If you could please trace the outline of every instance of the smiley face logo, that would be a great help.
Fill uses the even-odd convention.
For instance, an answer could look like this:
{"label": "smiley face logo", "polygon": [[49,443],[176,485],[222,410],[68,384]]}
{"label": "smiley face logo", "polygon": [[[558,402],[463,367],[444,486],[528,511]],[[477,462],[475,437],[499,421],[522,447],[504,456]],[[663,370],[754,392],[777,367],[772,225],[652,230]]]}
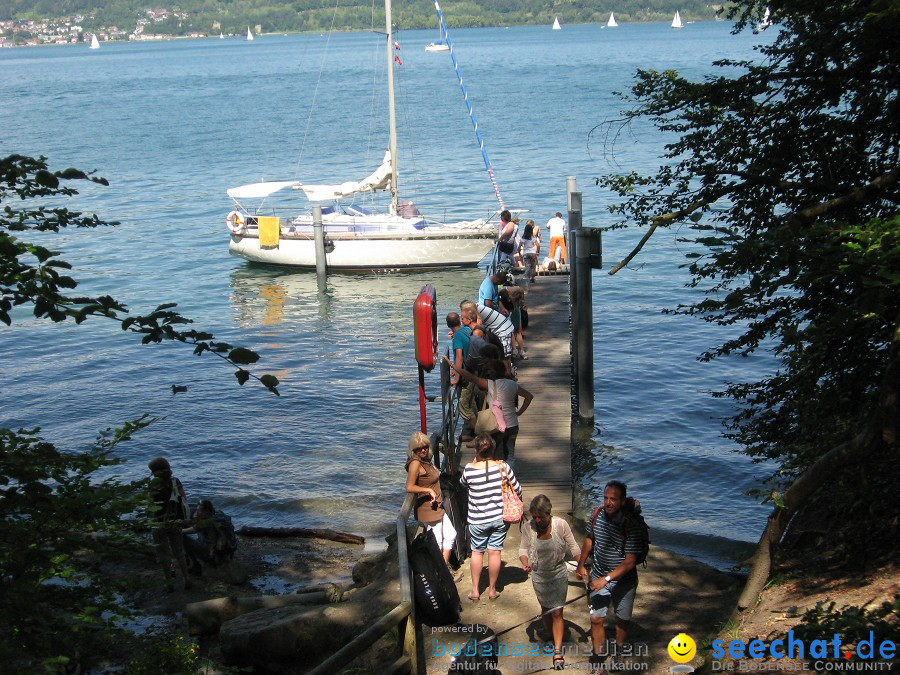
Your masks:
{"label": "smiley face logo", "polygon": [[696,654],[696,645],[693,639],[689,635],[682,633],[678,633],[669,643],[667,649],[669,655],[672,660],[678,663],[683,664],[691,660]]}

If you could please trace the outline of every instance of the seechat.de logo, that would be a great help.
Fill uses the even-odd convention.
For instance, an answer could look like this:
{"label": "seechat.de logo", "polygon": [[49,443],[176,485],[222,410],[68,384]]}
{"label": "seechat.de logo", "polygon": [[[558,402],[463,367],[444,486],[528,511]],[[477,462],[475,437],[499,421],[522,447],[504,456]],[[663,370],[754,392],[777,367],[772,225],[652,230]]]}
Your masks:
{"label": "seechat.de logo", "polygon": [[857,642],[855,650],[841,644],[841,637],[836,632],[830,639],[817,639],[809,641],[795,638],[793,631],[789,631],[785,637],[771,640],[768,644],[759,638],[748,642],[737,639],[731,641],[726,645],[723,639],[713,640],[711,654],[714,659],[722,659],[729,658],[735,660],[772,658],[776,660],[787,659],[813,660],[814,670],[836,670],[833,661],[824,661],[828,658],[845,662],[855,656],[858,660],[871,662],[876,659],[889,660],[895,657],[897,646],[892,640],[884,640],[880,642],[874,637],[874,631],[870,631],[868,637]]}

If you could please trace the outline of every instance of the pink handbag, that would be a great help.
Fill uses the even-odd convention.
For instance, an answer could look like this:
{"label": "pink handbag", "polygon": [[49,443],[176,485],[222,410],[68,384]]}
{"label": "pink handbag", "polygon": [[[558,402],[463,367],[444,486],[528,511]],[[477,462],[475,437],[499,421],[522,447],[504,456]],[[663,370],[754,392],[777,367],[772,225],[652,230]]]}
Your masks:
{"label": "pink handbag", "polygon": [[501,461],[500,464],[502,496],[503,504],[503,521],[512,523],[521,521],[524,514],[524,503],[512,487],[506,470],[507,464]]}

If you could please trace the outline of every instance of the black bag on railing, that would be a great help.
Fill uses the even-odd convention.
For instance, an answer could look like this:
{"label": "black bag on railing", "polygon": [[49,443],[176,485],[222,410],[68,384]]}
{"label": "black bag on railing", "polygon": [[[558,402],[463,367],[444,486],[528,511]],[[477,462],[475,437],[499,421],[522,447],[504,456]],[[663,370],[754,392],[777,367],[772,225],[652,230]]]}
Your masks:
{"label": "black bag on railing", "polygon": [[454,476],[446,472],[441,472],[440,480],[442,499],[442,505],[457,533],[450,559],[450,562],[454,569],[458,569],[470,555],[471,550],[467,524],[467,497],[465,488],[461,485],[459,475]]}
{"label": "black bag on railing", "polygon": [[444,561],[433,531],[426,530],[415,538],[408,546],[408,557],[413,578],[413,587],[418,619],[432,627],[450,625],[459,622],[461,608],[459,595],[450,570]]}

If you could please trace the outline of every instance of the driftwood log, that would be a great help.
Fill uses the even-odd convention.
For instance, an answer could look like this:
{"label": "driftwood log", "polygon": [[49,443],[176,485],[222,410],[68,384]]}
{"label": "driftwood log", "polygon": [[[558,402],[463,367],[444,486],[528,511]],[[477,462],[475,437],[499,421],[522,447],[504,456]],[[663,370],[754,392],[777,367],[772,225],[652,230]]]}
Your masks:
{"label": "driftwood log", "polygon": [[329,529],[284,527],[267,527],[243,526],[236,533],[242,536],[249,537],[294,538],[316,538],[330,540],[342,543],[358,545],[365,545],[365,539],[361,536]]}
{"label": "driftwood log", "polygon": [[321,604],[341,602],[344,593],[338,586],[331,584],[323,589],[315,591],[276,596],[239,597],[231,596],[187,604],[185,608],[185,616],[188,621],[190,635],[214,634],[218,632],[223,623],[243,614],[261,609],[268,609],[292,605]]}

